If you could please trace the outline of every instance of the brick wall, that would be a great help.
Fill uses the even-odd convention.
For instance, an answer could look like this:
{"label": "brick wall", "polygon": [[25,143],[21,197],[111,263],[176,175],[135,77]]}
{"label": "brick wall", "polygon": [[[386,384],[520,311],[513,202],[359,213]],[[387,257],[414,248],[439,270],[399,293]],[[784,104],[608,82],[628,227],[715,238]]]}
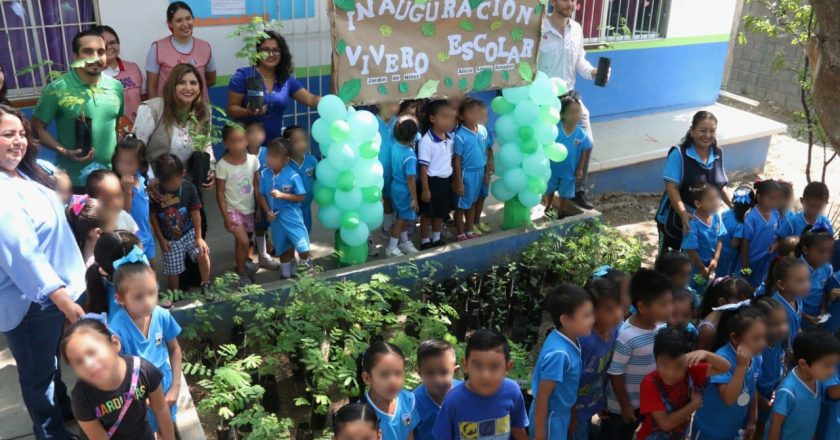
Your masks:
{"label": "brick wall", "polygon": [[[774,38],[746,32],[747,43],[743,45],[735,44],[727,83],[723,85],[725,90],[764,102],[770,102],[778,106],[792,111],[801,109],[799,79],[792,68],[799,65],[804,57],[801,47],[791,45],[789,36],[781,36]],[[753,2],[744,5],[743,15],[763,16],[767,10],[757,3]],[[785,68],[774,72],[772,68],[777,52],[785,54]]]}

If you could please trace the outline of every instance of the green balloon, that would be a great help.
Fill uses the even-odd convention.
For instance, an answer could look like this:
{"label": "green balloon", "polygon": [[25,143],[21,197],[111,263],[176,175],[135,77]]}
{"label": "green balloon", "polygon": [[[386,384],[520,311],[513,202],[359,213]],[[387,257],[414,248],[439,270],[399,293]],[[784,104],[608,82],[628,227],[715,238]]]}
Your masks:
{"label": "green balloon", "polygon": [[550,168],[549,159],[537,148],[536,152],[525,157],[522,163],[522,169],[530,176],[542,176],[545,169]]}
{"label": "green balloon", "polygon": [[382,198],[382,193],[380,189],[376,187],[366,187],[362,189],[363,201],[367,203],[373,203],[380,202]]}
{"label": "green balloon", "polygon": [[543,123],[556,126],[559,122],[561,118],[560,112],[556,108],[549,106],[543,106],[540,110],[540,119]]}
{"label": "green balloon", "polygon": [[549,80],[553,83],[554,89],[554,96],[560,96],[567,93],[567,85],[565,81],[558,77],[554,77]]}
{"label": "green balloon", "polygon": [[384,217],[384,209],[381,202],[377,201],[376,203],[364,203],[359,207],[358,211],[360,219],[372,230],[376,229],[382,224]]}
{"label": "green balloon", "polygon": [[337,95],[328,95],[321,98],[317,107],[320,116],[331,121],[346,118],[348,112],[347,107],[343,101]]}
{"label": "green balloon", "polygon": [[551,102],[551,98],[557,96],[554,92],[555,88],[551,81],[546,78],[539,78],[530,85],[529,91],[529,95],[532,101],[539,105],[547,105]]}
{"label": "green balloon", "polygon": [[[520,148],[523,154],[529,155],[534,153],[538,150],[539,146],[536,140],[531,137],[526,140],[523,140],[520,144]],[[529,128],[531,127],[526,127]]]}
{"label": "green balloon", "polygon": [[505,99],[515,105],[525,100],[529,99],[529,88],[526,86],[522,86],[518,87],[506,88],[502,90],[502,94]]}
{"label": "green balloon", "polygon": [[544,194],[547,190],[548,186],[546,181],[539,177],[533,176],[528,176],[528,183],[527,188],[529,192],[536,194]]}
{"label": "green balloon", "polygon": [[327,160],[323,160],[319,162],[316,168],[316,177],[317,181],[328,187],[336,187],[339,174],[339,171],[332,166]]}
{"label": "green balloon", "polygon": [[361,157],[365,159],[373,159],[378,158],[379,153],[381,148],[380,144],[373,141],[369,141],[363,143],[359,145],[359,152]]}
{"label": "green balloon", "polygon": [[516,193],[507,188],[507,187],[502,180],[497,180],[492,184],[491,189],[494,198],[502,202],[506,202],[516,197]]}
{"label": "green balloon", "polygon": [[540,203],[542,197],[542,193],[538,194],[531,192],[527,191],[523,191],[518,193],[518,198],[521,203],[528,208],[532,208]]}
{"label": "green balloon", "polygon": [[505,172],[502,180],[505,186],[512,191],[517,193],[527,188],[528,176],[525,171],[520,168],[513,168]]}
{"label": "green balloon", "polygon": [[342,191],[351,191],[356,185],[356,180],[355,176],[352,171],[343,171],[338,174],[337,181],[337,188]]}
{"label": "green balloon", "polygon": [[363,199],[362,190],[355,188],[348,191],[337,190],[335,196],[335,203],[342,211],[347,212],[356,211],[362,203]]}
{"label": "green balloon", "polygon": [[330,229],[336,229],[340,228],[341,224],[342,216],[342,211],[338,207],[334,205],[326,206],[320,208],[318,212],[318,218],[320,222],[325,228]]}
{"label": "green balloon", "polygon": [[496,122],[495,128],[498,139],[503,144],[509,142],[514,141],[517,135],[518,126],[514,120],[512,115],[503,115],[498,118]]}
{"label": "green balloon", "polygon": [[523,155],[520,149],[516,144],[510,143],[502,145],[498,154],[498,162],[502,163],[507,169],[519,166],[522,161]]}
{"label": "green balloon", "polygon": [[511,113],[515,108],[513,104],[502,96],[496,96],[491,102],[491,109],[499,115],[503,115]]}
{"label": "green balloon", "polygon": [[322,185],[315,190],[314,197],[315,201],[319,206],[324,207],[329,206],[333,204],[335,200],[335,190],[326,186]]}
{"label": "green balloon", "polygon": [[519,128],[518,133],[519,137],[523,140],[533,139],[534,135],[534,130],[531,126],[525,125],[524,125]]}
{"label": "green balloon", "polygon": [[341,228],[354,229],[361,224],[361,220],[359,216],[356,212],[344,212],[341,218]]}
{"label": "green balloon", "polygon": [[530,101],[523,101],[516,105],[516,108],[513,114],[515,122],[521,126],[530,125],[537,121],[540,115],[540,108],[536,103],[529,100]]}
{"label": "green balloon", "polygon": [[340,230],[340,237],[348,246],[359,246],[366,244],[369,236],[370,230],[364,222],[358,224],[356,227],[351,229],[342,227]]}
{"label": "green balloon", "polygon": [[539,121],[533,125],[534,131],[534,139],[541,145],[543,145],[554,142],[557,139],[559,132],[557,125],[541,123]]}
{"label": "green balloon", "polygon": [[348,121],[347,121],[350,128],[350,135],[353,140],[357,142],[363,142],[372,139],[376,133],[378,133],[379,126],[377,118],[371,113],[367,111],[358,111],[348,116]]}
{"label": "green balloon", "polygon": [[544,150],[545,154],[551,161],[556,162],[563,162],[567,158],[568,152],[567,148],[563,144],[559,143],[552,143],[545,145]]}
{"label": "green balloon", "polygon": [[313,124],[311,128],[312,137],[316,140],[319,144],[328,145],[332,142],[329,131],[329,122],[325,119],[317,119]]}
{"label": "green balloon", "polygon": [[329,134],[333,141],[338,142],[342,142],[348,139],[350,132],[350,126],[346,121],[342,120],[336,120],[330,125],[329,130]]}
{"label": "green balloon", "polygon": [[328,160],[332,166],[339,170],[350,170],[355,166],[359,158],[357,153],[351,144],[344,142],[337,142],[328,148],[329,153],[326,160]]}

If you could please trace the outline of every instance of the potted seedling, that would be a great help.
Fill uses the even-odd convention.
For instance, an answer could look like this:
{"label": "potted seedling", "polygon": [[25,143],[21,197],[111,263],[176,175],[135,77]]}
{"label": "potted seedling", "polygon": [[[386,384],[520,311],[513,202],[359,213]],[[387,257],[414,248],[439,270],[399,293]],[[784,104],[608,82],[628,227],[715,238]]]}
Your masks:
{"label": "potted seedling", "polygon": [[239,25],[228,37],[232,39],[237,38],[241,38],[243,45],[241,49],[235,54],[237,58],[247,59],[249,65],[254,66],[253,73],[246,81],[247,97],[248,109],[253,112],[257,111],[265,105],[264,94],[264,82],[262,76],[258,74],[256,67],[260,61],[266,58],[268,54],[257,50],[257,45],[261,42],[269,38],[268,31],[275,30],[279,30],[282,26],[278,21],[274,20],[266,22],[262,17],[254,16],[250,23]]}
{"label": "potted seedling", "polygon": [[[194,114],[190,114],[187,124],[187,130],[191,140],[193,149],[192,160],[192,175],[194,184],[199,185],[210,183],[209,174],[211,167],[211,157],[208,150],[215,144],[221,142],[221,128],[212,122],[200,121]],[[217,106],[211,106],[211,114],[214,112],[218,114],[212,116],[213,120],[221,122],[226,125],[239,125],[234,121],[230,120],[224,110]]]}

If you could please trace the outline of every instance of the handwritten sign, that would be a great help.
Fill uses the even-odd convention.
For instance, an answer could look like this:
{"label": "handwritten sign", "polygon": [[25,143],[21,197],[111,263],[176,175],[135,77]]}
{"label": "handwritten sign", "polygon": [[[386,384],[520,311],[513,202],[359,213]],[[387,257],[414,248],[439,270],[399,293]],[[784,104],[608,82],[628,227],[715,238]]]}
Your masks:
{"label": "handwritten sign", "polygon": [[416,98],[441,97],[460,95],[472,91],[490,90],[528,84],[532,79],[538,53],[546,0],[331,0],[329,8],[333,49],[332,64],[333,89],[346,103],[367,104]]}

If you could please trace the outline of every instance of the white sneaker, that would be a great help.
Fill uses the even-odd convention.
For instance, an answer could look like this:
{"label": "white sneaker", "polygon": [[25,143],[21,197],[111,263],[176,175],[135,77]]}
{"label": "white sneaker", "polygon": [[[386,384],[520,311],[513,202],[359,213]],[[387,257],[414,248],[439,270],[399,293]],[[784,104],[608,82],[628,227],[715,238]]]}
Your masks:
{"label": "white sneaker", "polygon": [[374,257],[378,256],[379,253],[373,240],[369,239],[368,242],[368,256],[370,257]]}
{"label": "white sneaker", "polygon": [[269,270],[278,270],[281,264],[272,257],[265,255],[267,256],[260,256],[258,261],[259,267]]}
{"label": "white sneaker", "polygon": [[407,241],[402,243],[398,245],[399,250],[404,254],[408,255],[411,254],[415,254],[419,252],[419,250],[415,247],[411,241]]}
{"label": "white sneaker", "polygon": [[400,257],[406,255],[400,250],[400,246],[396,248],[390,249],[386,249],[386,257]]}

